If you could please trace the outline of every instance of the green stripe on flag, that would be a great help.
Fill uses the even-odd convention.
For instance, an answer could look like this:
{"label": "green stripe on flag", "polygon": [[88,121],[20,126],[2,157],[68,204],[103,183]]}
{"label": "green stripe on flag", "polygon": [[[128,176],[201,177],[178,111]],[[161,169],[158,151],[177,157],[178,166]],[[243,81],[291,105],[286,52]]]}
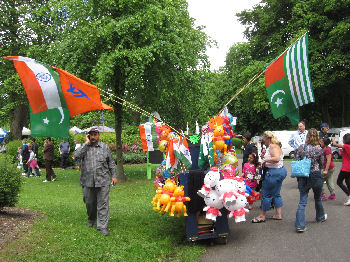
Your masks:
{"label": "green stripe on flag", "polygon": [[51,74],[56,84],[58,93],[60,98],[61,104],[63,108],[68,108],[67,105],[66,101],[63,94],[60,81],[60,77],[57,71],[49,66],[44,64],[44,65],[48,70]]}
{"label": "green stripe on flag", "polygon": [[309,72],[307,54],[307,45],[308,41],[307,35],[306,35],[300,39],[286,52],[285,61],[285,72],[288,78],[289,87],[290,89],[294,104],[296,108],[303,105],[314,101],[314,96],[312,90],[310,77]]}

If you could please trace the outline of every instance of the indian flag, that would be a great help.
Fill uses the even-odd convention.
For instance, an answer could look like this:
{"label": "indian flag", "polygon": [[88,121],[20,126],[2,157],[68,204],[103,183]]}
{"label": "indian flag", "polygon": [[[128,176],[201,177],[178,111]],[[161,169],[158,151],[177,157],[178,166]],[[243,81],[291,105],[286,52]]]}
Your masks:
{"label": "indian flag", "polygon": [[12,60],[17,71],[19,75],[27,96],[31,109],[33,113],[38,113],[50,109],[58,108],[67,107],[64,97],[61,90],[60,82],[60,78],[56,71],[48,66],[38,62],[33,59],[25,57],[19,56],[7,56],[9,57],[4,57],[5,59]]}
{"label": "indian flag", "polygon": [[143,150],[144,151],[153,151],[157,149],[158,147],[158,142],[157,137],[156,128],[155,124],[151,123],[146,123],[139,126],[140,134]]}
{"label": "indian flag", "polygon": [[314,95],[312,89],[308,61],[308,35],[305,34],[280,56],[268,65],[265,72],[265,81],[267,93],[274,118],[278,118],[285,115],[289,117],[293,124],[299,122],[299,113],[298,108],[304,105],[315,101]]}
{"label": "indian flag", "polygon": [[187,169],[190,169],[192,166],[192,161],[191,156],[186,138],[180,138],[179,142],[177,146],[178,150],[175,151],[175,156],[184,164]]}

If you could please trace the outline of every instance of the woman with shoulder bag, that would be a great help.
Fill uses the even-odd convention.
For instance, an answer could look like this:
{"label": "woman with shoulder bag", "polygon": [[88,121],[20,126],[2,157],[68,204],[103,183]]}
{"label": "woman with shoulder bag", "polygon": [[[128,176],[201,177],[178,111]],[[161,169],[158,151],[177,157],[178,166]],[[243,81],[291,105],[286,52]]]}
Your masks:
{"label": "woman with shoulder bag", "polygon": [[283,153],[281,149],[281,144],[273,133],[267,130],[262,137],[267,148],[263,159],[262,164],[265,170],[262,185],[262,194],[261,207],[260,214],[252,220],[252,223],[258,223],[265,222],[266,218],[266,213],[271,207],[272,202],[275,207],[275,214],[272,218],[276,220],[282,220],[282,210],[283,202],[280,193],[283,181],[287,175],[287,172],[283,164]]}
{"label": "woman with shoulder bag", "polygon": [[323,165],[323,153],[322,149],[320,145],[320,140],[319,135],[316,129],[312,128],[307,133],[305,145],[301,145],[297,150],[296,159],[302,159],[305,157],[311,160],[311,165],[309,177],[297,177],[298,184],[298,188],[300,193],[300,199],[297,210],[296,215],[296,223],[295,221],[296,232],[301,233],[306,230],[305,213],[305,208],[307,204],[308,194],[310,189],[312,189],[314,193],[315,206],[316,212],[316,222],[324,222],[327,218],[327,214],[325,214],[322,203],[321,194],[322,196],[323,178],[321,172]]}

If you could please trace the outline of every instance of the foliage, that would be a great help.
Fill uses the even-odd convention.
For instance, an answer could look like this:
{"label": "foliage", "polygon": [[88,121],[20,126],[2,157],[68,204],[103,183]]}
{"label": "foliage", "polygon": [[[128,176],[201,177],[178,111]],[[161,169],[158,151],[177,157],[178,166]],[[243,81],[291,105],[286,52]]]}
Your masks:
{"label": "foliage", "polygon": [[[110,127],[114,127],[115,125],[114,113],[110,110],[99,110],[95,111],[92,111],[81,114],[71,118],[70,125],[72,126],[76,126],[82,129],[89,128],[89,127],[98,125],[100,126],[104,125]],[[101,100],[104,101],[104,99]],[[104,123],[102,121],[103,119]]]}
{"label": "foliage", "polygon": [[147,159],[146,153],[144,152],[139,153],[135,153],[127,152],[128,153],[123,153],[123,157],[124,163],[135,164],[139,164],[146,163]]}
{"label": "foliage", "polygon": [[128,179],[128,183],[119,184],[115,187],[111,187],[110,198],[110,213],[109,228],[110,234],[107,238],[103,236],[94,228],[87,227],[87,218],[85,206],[82,197],[82,191],[79,185],[79,172],[75,170],[57,170],[57,181],[43,184],[40,178],[23,179],[24,183],[20,196],[19,206],[41,212],[45,217],[45,219],[37,221],[28,233],[18,240],[0,251],[0,260],[17,261],[198,261],[200,255],[205,252],[205,245],[188,246],[186,239],[185,221],[183,217],[179,219],[166,215],[162,216],[152,210],[151,201],[154,195],[153,181],[146,179],[146,165],[125,165],[125,172]]}
{"label": "foliage", "polygon": [[5,154],[1,154],[0,157],[0,211],[4,206],[10,207],[15,205],[18,201],[18,197],[21,187],[21,178],[20,171],[13,165],[11,160]]}
{"label": "foliage", "polygon": [[235,146],[236,150],[238,149],[242,149],[241,148],[244,144],[243,140],[240,138],[233,138],[232,141],[232,145]]}
{"label": "foliage", "polygon": [[18,162],[16,158],[17,156],[17,152],[19,147],[22,148],[22,141],[20,140],[14,140],[7,143],[6,148],[7,149],[6,154],[12,163],[14,163]]}

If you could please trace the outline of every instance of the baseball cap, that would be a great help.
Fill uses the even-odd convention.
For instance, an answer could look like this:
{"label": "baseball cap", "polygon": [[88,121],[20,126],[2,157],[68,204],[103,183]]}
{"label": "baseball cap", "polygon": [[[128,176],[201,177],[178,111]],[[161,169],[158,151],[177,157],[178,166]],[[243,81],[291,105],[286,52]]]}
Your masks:
{"label": "baseball cap", "polygon": [[328,127],[330,126],[326,123],[322,123],[320,126],[320,130],[321,129],[324,127]]}
{"label": "baseball cap", "polygon": [[92,127],[89,131],[88,133],[94,132],[99,133],[99,132],[98,128],[94,127]]}

